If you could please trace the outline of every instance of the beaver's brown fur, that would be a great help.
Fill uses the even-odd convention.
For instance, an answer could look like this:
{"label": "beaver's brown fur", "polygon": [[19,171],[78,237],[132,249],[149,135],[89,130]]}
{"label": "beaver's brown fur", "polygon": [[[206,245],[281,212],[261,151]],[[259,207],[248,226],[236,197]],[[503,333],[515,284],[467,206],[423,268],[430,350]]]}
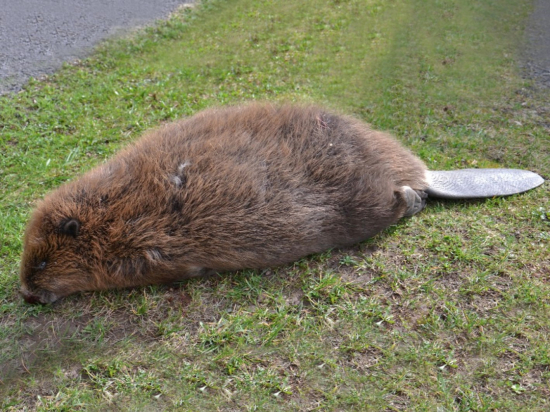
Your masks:
{"label": "beaver's brown fur", "polygon": [[333,114],[320,108],[287,105],[252,104],[243,106],[209,110],[151,132],[109,161],[53,192],[37,207],[26,230],[21,268],[22,291],[27,301],[47,303],[74,292],[170,282],[214,271],[224,271],[280,265],[329,248],[353,244],[374,235],[403,216],[408,208],[404,185],[419,191],[426,189],[424,164],[388,135],[371,129],[365,124],[352,118]]}

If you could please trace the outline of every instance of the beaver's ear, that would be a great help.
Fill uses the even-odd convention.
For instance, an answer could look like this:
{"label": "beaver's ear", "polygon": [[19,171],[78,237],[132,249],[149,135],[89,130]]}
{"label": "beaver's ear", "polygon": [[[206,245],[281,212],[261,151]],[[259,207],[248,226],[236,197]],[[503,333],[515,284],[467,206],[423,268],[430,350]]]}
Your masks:
{"label": "beaver's ear", "polygon": [[68,219],[62,221],[60,227],[60,232],[63,234],[71,236],[75,238],[79,235],[80,229],[80,225],[81,225],[79,221],[75,219]]}

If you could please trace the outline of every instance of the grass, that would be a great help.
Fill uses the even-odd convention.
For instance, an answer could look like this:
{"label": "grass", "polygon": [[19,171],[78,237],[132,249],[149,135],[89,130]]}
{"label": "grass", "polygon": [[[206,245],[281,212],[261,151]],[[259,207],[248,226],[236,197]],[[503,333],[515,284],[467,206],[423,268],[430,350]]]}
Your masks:
{"label": "grass", "polygon": [[325,1],[215,0],[177,13],[170,19],[131,37],[102,44],[90,59],[66,67],[47,79],[31,80],[22,93],[0,97],[0,400],[3,410],[340,410],[541,411],[549,409],[550,387],[550,193],[547,184],[531,192],[511,198],[461,202],[432,201],[424,212],[355,247],[308,257],[286,267],[234,273],[167,286],[74,295],[53,306],[37,307],[24,304],[18,294],[18,266],[23,228],[35,201],[63,182],[103,161],[146,129],[207,107],[254,99],[316,102],[361,118],[396,135],[434,170],[467,167],[514,167],[530,169],[550,177],[549,94],[522,78],[517,61],[529,0],[439,0],[423,1],[341,0]]}

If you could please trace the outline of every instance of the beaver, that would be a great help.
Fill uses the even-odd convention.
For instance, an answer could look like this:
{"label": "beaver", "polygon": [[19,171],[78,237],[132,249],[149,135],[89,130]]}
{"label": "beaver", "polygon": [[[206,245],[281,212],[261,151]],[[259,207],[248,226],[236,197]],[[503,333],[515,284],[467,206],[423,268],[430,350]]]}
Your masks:
{"label": "beaver", "polygon": [[171,123],[149,132],[108,161],[52,192],[37,206],[26,228],[20,274],[24,299],[30,303],[49,303],[74,292],[131,287],[172,282],[209,273],[278,266],[327,249],[352,245],[373,236],[402,218],[419,212],[425,205],[431,179],[424,163],[386,133],[374,130],[362,121],[312,105],[253,103],[240,106],[208,109],[192,117]]}

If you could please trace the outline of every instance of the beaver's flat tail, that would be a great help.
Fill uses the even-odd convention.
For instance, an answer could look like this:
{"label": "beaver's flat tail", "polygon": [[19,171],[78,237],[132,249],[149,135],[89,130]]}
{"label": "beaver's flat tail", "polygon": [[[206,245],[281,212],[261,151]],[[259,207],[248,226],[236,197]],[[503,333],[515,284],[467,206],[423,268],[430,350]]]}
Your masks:
{"label": "beaver's flat tail", "polygon": [[497,196],[506,196],[521,193],[537,187],[543,183],[544,179],[537,174],[526,170],[508,169],[461,169],[463,170],[441,171],[427,171],[427,178],[429,186],[426,191],[429,197],[435,197],[451,199],[485,198]]}

